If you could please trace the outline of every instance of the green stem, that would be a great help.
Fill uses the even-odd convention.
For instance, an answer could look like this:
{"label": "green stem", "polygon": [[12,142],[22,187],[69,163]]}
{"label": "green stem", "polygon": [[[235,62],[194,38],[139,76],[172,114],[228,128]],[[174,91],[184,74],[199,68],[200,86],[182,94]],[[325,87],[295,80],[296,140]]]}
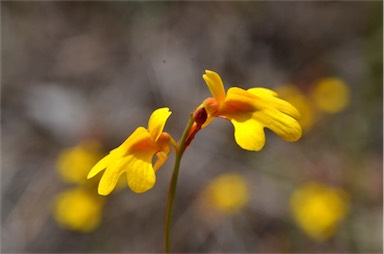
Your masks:
{"label": "green stem", "polygon": [[179,143],[179,148],[176,152],[176,156],[175,161],[174,168],[169,188],[166,210],[165,221],[165,253],[170,253],[170,242],[171,224],[171,220],[173,207],[176,191],[177,182],[179,170],[181,159],[185,150],[186,140],[188,136],[189,132],[193,125],[194,119],[192,114],[186,126],[181,139]]}

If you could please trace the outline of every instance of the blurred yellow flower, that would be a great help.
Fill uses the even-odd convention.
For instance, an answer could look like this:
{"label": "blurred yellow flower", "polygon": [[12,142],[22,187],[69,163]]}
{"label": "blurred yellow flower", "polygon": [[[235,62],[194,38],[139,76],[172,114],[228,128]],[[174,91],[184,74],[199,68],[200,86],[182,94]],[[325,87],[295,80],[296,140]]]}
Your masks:
{"label": "blurred yellow flower", "polygon": [[298,121],[302,128],[304,133],[305,132],[309,131],[312,127],[315,121],[315,114],[313,106],[308,99],[296,86],[292,85],[285,85],[276,88],[276,91],[282,99],[286,100],[294,106],[300,113],[300,117]]}
{"label": "blurred yellow flower", "polygon": [[[95,165],[88,174],[88,178],[92,178],[100,172],[105,169],[98,186],[98,191],[100,195],[109,195],[115,187],[117,182],[121,175],[125,172],[127,176],[128,185],[134,192],[139,193],[145,192],[153,187],[156,181],[155,171],[165,162],[171,150],[172,137],[167,133],[163,131],[166,122],[171,113],[168,108],[161,108],[154,111],[151,116],[148,123],[148,129],[143,127],[139,127],[117,148],[112,151]],[[156,154],[157,160],[154,166],[152,166],[152,159]]]}
{"label": "blurred yellow flower", "polygon": [[344,191],[338,188],[328,186],[318,183],[311,182],[300,186],[292,195],[290,199],[290,205],[293,217],[301,229],[309,236],[319,241],[323,241],[328,239],[334,235],[337,227],[340,222],[347,214],[349,205],[347,195]]}
{"label": "blurred yellow flower", "polygon": [[202,199],[205,207],[211,208],[223,214],[230,215],[235,213],[239,211],[247,204],[249,197],[249,192],[248,187],[246,181],[243,176],[235,173],[227,173],[219,176],[213,179],[204,189],[202,193]]}
{"label": "blurred yellow flower", "polygon": [[264,88],[253,88],[246,90],[236,87],[231,87],[226,94],[223,83],[219,75],[212,71],[207,70],[203,77],[213,97],[214,98],[208,98],[199,106],[197,110],[204,108],[207,112],[208,116],[207,120],[202,127],[206,126],[216,117],[221,117],[229,120],[233,124],[235,129],[234,134],[237,144],[245,150],[258,151],[262,149],[265,143],[265,137],[264,128],[268,128],[286,141],[296,141],[302,136],[302,130],[297,120],[301,114],[289,103],[277,97],[277,95],[274,91]]}
{"label": "blurred yellow flower", "polygon": [[350,96],[348,87],[346,83],[340,79],[336,78],[324,78],[316,82],[311,93],[311,97],[312,97],[315,104],[319,109],[327,113],[336,113],[346,108],[349,103]]}
{"label": "blurred yellow flower", "polygon": [[92,191],[80,187],[59,193],[56,198],[54,202],[54,208],[53,215],[55,220],[63,227],[72,230],[83,232],[89,232],[95,229],[99,224],[101,220],[103,203],[102,198]]}
{"label": "blurred yellow flower", "polygon": [[102,158],[102,153],[100,144],[95,141],[86,141],[80,143],[74,147],[65,149],[60,153],[56,162],[59,173],[64,182],[81,184],[86,183],[89,170],[96,162]]}

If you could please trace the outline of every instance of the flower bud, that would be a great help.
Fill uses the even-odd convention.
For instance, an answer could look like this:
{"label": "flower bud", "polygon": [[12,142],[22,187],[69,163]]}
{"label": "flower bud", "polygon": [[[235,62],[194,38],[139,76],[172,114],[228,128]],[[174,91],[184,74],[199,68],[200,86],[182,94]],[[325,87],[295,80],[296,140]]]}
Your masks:
{"label": "flower bud", "polygon": [[197,125],[200,126],[205,123],[205,122],[207,118],[207,112],[203,106],[202,108],[201,108],[196,111],[195,112],[193,116],[194,119]]}

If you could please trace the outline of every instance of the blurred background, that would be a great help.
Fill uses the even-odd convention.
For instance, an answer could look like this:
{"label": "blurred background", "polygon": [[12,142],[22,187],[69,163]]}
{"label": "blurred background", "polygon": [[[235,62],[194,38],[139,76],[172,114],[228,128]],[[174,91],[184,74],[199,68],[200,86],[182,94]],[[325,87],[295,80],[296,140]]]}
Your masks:
{"label": "blurred background", "polygon": [[102,197],[97,194],[97,180],[87,181],[85,177],[91,167],[112,149],[118,146],[139,126],[147,126],[148,118],[155,108],[167,106],[173,111],[165,129],[176,139],[180,137],[190,114],[210,93],[201,77],[206,68],[220,73],[226,88],[236,85],[245,89],[259,86],[273,89],[302,112],[303,137],[296,143],[285,142],[268,130],[266,147],[260,152],[244,152],[234,141],[232,124],[219,118],[198,134],[183,158],[179,179],[173,219],[172,251],[179,252],[298,253],[367,253],[382,252],[383,200],[383,120],[382,37],[383,6],[381,1],[241,2],[126,2],[122,1],[88,2],[7,2],[1,1],[1,52],[2,56],[1,83],[1,196],[1,252],[72,252],[146,253],[163,251],[163,226],[167,192],[173,166],[174,153],[157,173],[157,183],[153,189],[143,194],[135,194],[123,182],[110,196]]}

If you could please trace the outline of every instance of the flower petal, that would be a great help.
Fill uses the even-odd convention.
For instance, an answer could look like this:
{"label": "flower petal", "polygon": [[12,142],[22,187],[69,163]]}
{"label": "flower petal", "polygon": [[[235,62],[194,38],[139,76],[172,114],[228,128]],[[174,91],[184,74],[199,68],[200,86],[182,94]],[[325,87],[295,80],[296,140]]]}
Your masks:
{"label": "flower petal", "polygon": [[259,110],[269,108],[273,108],[284,113],[289,115],[296,119],[300,118],[300,114],[295,107],[294,107],[288,102],[277,97],[277,94],[273,91],[269,89],[263,88],[253,88],[246,90],[236,87],[231,87],[228,91],[224,106],[222,107],[221,114],[229,114],[238,112],[242,112]]}
{"label": "flower petal", "polygon": [[[289,115],[296,119],[300,119],[300,114],[297,109],[288,102],[284,100],[277,97],[277,93],[271,90],[264,88],[252,88],[247,90],[247,92],[251,93],[257,97],[257,104],[261,107],[263,108],[267,106],[273,108],[277,109],[277,110]],[[261,104],[266,104],[264,105]]]}
{"label": "flower petal", "polygon": [[270,129],[276,134],[283,139],[287,141],[297,141],[301,137],[302,133],[302,129],[297,120],[300,118],[300,114],[295,107],[294,107],[288,102],[277,97],[277,94],[273,91],[268,89],[262,88],[254,88],[246,90],[257,97],[256,105],[257,109],[251,117],[260,122],[265,127]]}
{"label": "flower petal", "polygon": [[119,178],[124,171],[124,166],[123,159],[117,159],[119,160],[115,160],[109,164],[100,180],[98,188],[98,193],[105,196],[111,193],[115,187]]}
{"label": "flower petal", "polygon": [[206,70],[204,76],[203,74],[203,79],[204,79],[213,97],[220,103],[224,102],[225,96],[225,92],[223,83],[219,75],[215,72],[208,70]]}
{"label": "flower petal", "polygon": [[149,140],[151,143],[151,140],[150,135],[146,129],[142,127],[138,127],[120,146],[114,149],[107,155],[103,158],[92,168],[88,174],[87,178],[89,179],[93,177],[103,170],[103,169],[107,168],[109,164],[113,163],[115,161],[120,159],[127,153],[131,150],[133,146],[137,146]]}
{"label": "flower petal", "polygon": [[89,179],[93,177],[99,173],[100,172],[107,167],[110,162],[112,157],[111,154],[108,154],[97,163],[96,164],[87,175],[87,179]]}
{"label": "flower petal", "polygon": [[156,181],[155,171],[152,166],[152,161],[153,157],[161,148],[152,138],[150,134],[147,130],[143,128],[144,129],[138,138],[135,139],[136,143],[135,143],[130,146],[129,153],[125,154],[124,161],[124,170],[127,174],[127,179],[129,187],[136,193],[141,193],[146,191],[152,188]]}
{"label": "flower petal", "polygon": [[249,92],[256,95],[263,96],[272,96],[276,97],[279,95],[276,92],[270,89],[265,88],[261,87],[257,87],[255,88],[251,88],[247,90]]}
{"label": "flower petal", "polygon": [[287,141],[292,141],[290,142],[296,141],[300,138],[302,134],[302,130],[299,124],[296,119],[275,109],[266,109],[261,111],[255,112],[252,117],[254,119],[259,122],[265,127],[271,130],[281,138]]}
{"label": "flower petal", "polygon": [[302,131],[300,126],[296,119],[288,115],[273,108],[265,109],[253,112],[238,112],[235,114],[225,116],[231,121],[235,128],[235,139],[238,145],[244,149],[252,151],[258,151],[262,149],[265,143],[265,139],[264,128],[267,128],[271,130],[281,138],[287,141],[296,141],[302,136]]}
{"label": "flower petal", "polygon": [[230,120],[234,126],[235,131],[234,132],[234,136],[237,144],[242,148],[246,150],[253,151],[260,151],[264,147],[265,143],[265,139],[264,126],[260,122],[256,120],[251,117],[251,113],[242,113],[244,114],[239,114],[234,118],[230,119]]}
{"label": "flower petal", "polygon": [[165,126],[165,124],[168,118],[171,114],[172,112],[166,107],[162,108],[160,108],[154,111],[150,117],[148,124],[148,130],[152,137],[154,141],[158,141],[157,140],[160,136]]}
{"label": "flower petal", "polygon": [[153,154],[146,153],[148,154],[140,154],[132,156],[128,156],[125,166],[125,170],[127,174],[127,179],[129,187],[136,193],[141,193],[146,191],[152,188],[156,181],[156,177],[155,172],[152,166],[152,162]]}
{"label": "flower petal", "polygon": [[[275,96],[278,96],[274,91],[264,88],[253,88],[246,91],[240,88],[232,87],[234,88],[229,89],[225,103],[222,108],[221,115],[229,119],[242,123],[246,122],[246,126],[251,125],[251,126],[256,125],[249,119],[251,118],[262,126],[270,129],[280,137],[287,141],[296,141],[302,136],[302,131],[300,126],[296,119],[300,118],[300,113],[289,103]],[[249,134],[243,133],[237,135],[247,136]]]}

